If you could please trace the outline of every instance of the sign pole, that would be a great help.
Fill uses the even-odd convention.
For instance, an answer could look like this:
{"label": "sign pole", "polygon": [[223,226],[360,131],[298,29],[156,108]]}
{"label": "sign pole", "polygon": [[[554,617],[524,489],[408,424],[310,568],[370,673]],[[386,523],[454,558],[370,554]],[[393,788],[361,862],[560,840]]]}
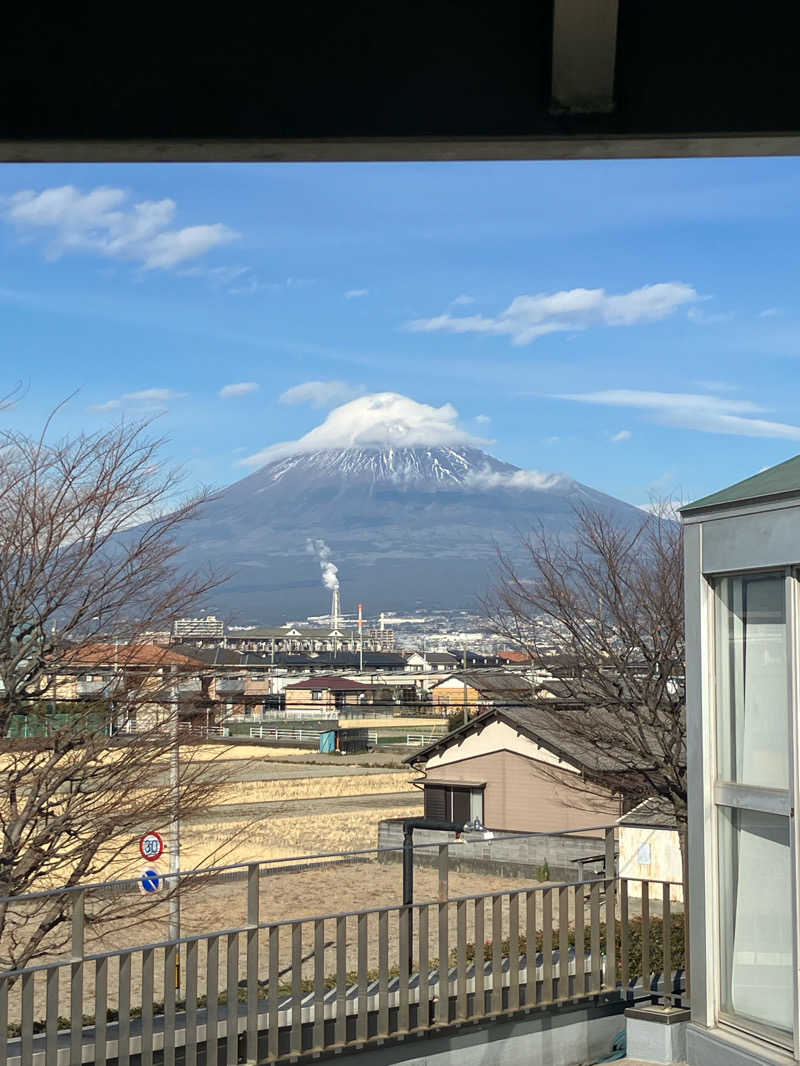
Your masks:
{"label": "sign pole", "polygon": [[[172,818],[170,827],[169,870],[170,874],[177,875],[180,868],[180,813],[179,809],[180,791],[179,736],[178,720],[179,716],[178,693],[177,684],[171,687],[172,733],[172,742],[170,754],[170,783]],[[168,939],[172,941],[180,940],[180,891],[179,878],[175,876],[170,878],[169,913],[169,922]],[[180,948],[178,947],[175,954],[176,963],[175,984],[176,989],[180,989]]]}

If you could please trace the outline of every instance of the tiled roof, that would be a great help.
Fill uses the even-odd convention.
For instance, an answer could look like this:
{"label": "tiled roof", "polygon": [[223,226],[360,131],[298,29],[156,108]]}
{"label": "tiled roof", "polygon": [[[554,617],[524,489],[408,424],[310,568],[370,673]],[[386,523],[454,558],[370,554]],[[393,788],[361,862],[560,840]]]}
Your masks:
{"label": "tiled roof", "polygon": [[120,667],[129,666],[198,666],[201,661],[192,650],[192,654],[178,652],[162,646],[148,643],[127,644],[90,643],[69,650],[61,659],[62,663],[77,666],[112,666],[116,662]]}
{"label": "tiled roof", "polygon": [[328,675],[321,675],[310,679],[294,683],[286,686],[286,690],[320,690],[343,691],[354,691],[365,692],[369,691],[370,686],[356,682],[344,677]]}

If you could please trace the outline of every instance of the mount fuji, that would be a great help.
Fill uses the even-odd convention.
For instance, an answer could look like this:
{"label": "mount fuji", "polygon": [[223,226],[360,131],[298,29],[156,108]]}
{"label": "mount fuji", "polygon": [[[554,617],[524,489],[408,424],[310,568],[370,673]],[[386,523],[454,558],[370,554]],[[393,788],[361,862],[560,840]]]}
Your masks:
{"label": "mount fuji", "polygon": [[641,510],[563,476],[522,470],[472,445],[322,447],[278,458],[221,491],[184,530],[183,563],[194,567],[209,563],[233,576],[212,594],[208,606],[232,623],[279,622],[287,618],[328,612],[331,596],[321,580],[319,562],[309,550],[309,541],[324,540],[341,582],[342,608],[349,613],[362,601],[368,615],[394,610],[475,608],[491,582],[498,546],[513,554],[519,535],[542,523],[547,531],[568,532],[577,505],[587,504],[604,509],[624,525],[642,522]]}

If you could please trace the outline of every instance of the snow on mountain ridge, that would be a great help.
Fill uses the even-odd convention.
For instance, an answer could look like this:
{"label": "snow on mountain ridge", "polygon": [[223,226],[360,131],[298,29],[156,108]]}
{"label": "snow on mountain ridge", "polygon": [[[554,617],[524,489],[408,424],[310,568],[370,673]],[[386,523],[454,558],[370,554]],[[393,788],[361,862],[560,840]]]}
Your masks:
{"label": "snow on mountain ridge", "polygon": [[327,449],[291,456],[266,465],[258,473],[261,479],[274,484],[290,473],[307,472],[326,477],[358,477],[397,483],[435,482],[439,484],[480,486],[482,479],[489,478],[496,488],[505,477],[511,482],[515,476],[524,476],[528,473],[511,464],[503,462],[476,448],[464,446],[456,447],[443,445],[406,447],[388,446],[382,448],[362,447]]}

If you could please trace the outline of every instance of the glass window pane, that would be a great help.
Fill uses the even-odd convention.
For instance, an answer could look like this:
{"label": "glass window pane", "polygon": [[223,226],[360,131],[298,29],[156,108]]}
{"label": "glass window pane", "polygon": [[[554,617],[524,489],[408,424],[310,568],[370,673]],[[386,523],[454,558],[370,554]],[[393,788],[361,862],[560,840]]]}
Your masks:
{"label": "glass window pane", "polygon": [[792,1030],[793,1004],[793,954],[791,873],[788,818],[747,810],[719,807],[721,1005],[724,1012],[787,1032]]}
{"label": "glass window pane", "polygon": [[720,780],[773,788],[789,788],[789,729],[787,663],[787,638],[784,575],[724,578],[717,582],[716,655],[718,745],[718,776]]}

